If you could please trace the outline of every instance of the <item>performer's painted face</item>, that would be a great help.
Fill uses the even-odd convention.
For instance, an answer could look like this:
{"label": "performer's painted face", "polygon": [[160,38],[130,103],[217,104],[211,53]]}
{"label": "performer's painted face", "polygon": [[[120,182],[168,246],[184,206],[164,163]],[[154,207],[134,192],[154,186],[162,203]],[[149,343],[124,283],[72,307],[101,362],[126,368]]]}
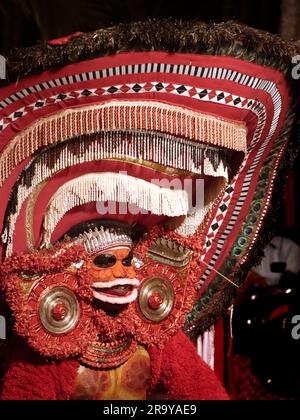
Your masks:
{"label": "performer's painted face", "polygon": [[93,290],[94,298],[103,302],[113,304],[127,304],[133,302],[137,296],[137,288],[139,285],[139,280],[136,278],[135,271],[132,265],[132,252],[130,248],[126,247],[119,247],[100,252],[94,255],[92,260],[89,265],[89,272],[91,279]]}

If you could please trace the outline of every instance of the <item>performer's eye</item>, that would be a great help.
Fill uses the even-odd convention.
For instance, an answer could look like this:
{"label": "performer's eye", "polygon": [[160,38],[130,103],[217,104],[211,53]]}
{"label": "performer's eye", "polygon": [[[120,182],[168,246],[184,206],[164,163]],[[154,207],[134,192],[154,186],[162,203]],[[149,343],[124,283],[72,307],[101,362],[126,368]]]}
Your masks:
{"label": "performer's eye", "polygon": [[102,254],[97,256],[96,256],[93,261],[96,266],[101,268],[105,268],[112,267],[116,262],[116,258],[114,255],[110,254]]}
{"label": "performer's eye", "polygon": [[133,255],[131,252],[126,258],[122,260],[122,264],[127,267],[131,266],[132,264]]}
{"label": "performer's eye", "polygon": [[35,280],[39,278],[45,274],[47,274],[42,272],[40,273],[36,273],[34,274],[23,272],[21,274],[20,272],[20,276],[24,279],[29,280]]}

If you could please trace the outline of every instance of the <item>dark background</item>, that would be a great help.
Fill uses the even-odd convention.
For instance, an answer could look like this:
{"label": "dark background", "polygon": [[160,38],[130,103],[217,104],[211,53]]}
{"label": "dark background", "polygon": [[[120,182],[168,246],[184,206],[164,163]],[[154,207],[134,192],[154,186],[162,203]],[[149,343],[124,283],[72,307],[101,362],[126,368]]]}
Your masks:
{"label": "dark background", "polygon": [[[47,40],[70,34],[79,31],[89,31],[121,22],[144,20],[149,18],[170,17],[182,19],[196,19],[211,22],[218,22],[233,19],[251,26],[279,34],[285,38],[300,40],[300,0],[175,0],[171,1],[159,0],[61,0],[0,0],[0,51],[4,53],[12,48],[34,45],[41,40]],[[278,232],[293,239],[300,244],[300,198],[297,190],[300,183],[300,159],[298,159],[294,171],[290,174],[284,208],[281,210],[278,226]]]}
{"label": "dark background", "polygon": [[49,39],[58,37],[78,31],[88,31],[123,21],[142,20],[151,17],[173,17],[185,19],[198,19],[208,21],[222,21],[230,19],[234,19],[252,26],[270,31],[274,33],[278,32],[280,27],[281,5],[281,0],[210,0],[206,1],[196,0],[175,0],[171,1],[159,0],[54,0],[0,0],[0,19],[1,42],[0,47],[2,51],[15,46],[25,46],[34,44],[40,39]]}

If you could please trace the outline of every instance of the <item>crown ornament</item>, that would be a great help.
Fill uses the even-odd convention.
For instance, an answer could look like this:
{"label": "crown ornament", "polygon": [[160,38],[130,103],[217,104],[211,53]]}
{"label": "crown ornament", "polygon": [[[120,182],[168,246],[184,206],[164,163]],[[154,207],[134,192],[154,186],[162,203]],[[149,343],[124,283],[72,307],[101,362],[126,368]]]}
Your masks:
{"label": "crown ornament", "polygon": [[132,240],[129,235],[110,229],[105,229],[101,226],[100,228],[89,229],[88,231],[84,232],[78,236],[78,242],[83,245],[86,251],[90,254],[94,254],[99,252],[105,250],[111,249],[117,247],[126,247],[131,248],[133,244]]}

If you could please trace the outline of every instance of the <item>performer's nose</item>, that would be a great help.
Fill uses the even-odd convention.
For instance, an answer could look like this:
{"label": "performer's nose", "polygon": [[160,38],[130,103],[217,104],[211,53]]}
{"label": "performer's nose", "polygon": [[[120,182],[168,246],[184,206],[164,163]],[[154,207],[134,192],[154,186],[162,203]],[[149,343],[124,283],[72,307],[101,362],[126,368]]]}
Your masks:
{"label": "performer's nose", "polygon": [[122,263],[118,261],[112,268],[114,277],[119,278],[127,277],[126,276],[126,270]]}

